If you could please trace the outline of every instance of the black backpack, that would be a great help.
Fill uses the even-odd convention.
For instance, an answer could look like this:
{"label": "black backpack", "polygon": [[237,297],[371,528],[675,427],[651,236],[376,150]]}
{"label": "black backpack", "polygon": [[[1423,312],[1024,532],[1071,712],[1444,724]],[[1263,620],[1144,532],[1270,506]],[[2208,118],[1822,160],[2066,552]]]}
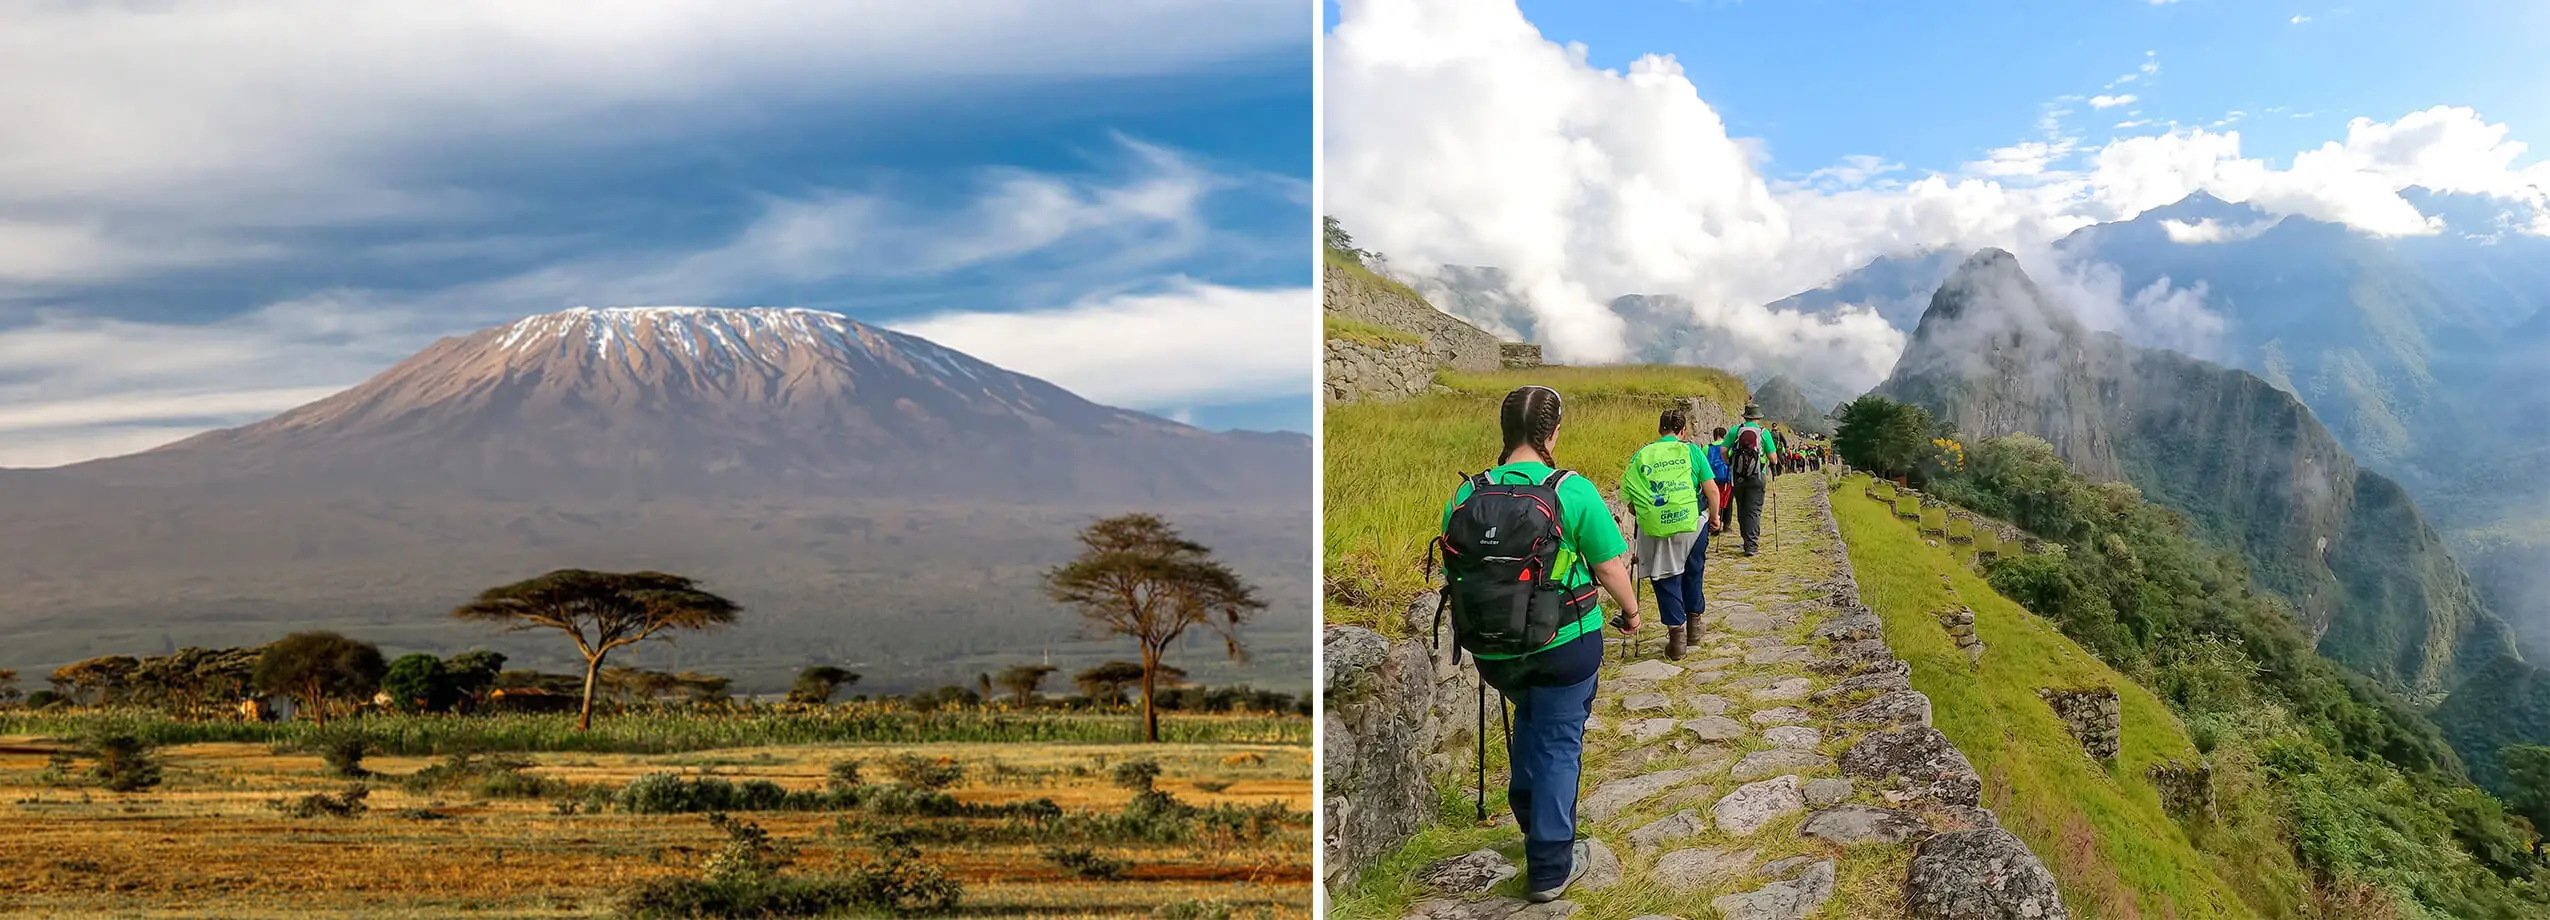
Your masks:
{"label": "black backpack", "polygon": [[1735,446],[1726,452],[1733,481],[1741,483],[1766,479],[1768,475],[1759,429],[1744,428],[1739,430]]}
{"label": "black backpack", "polygon": [[1579,591],[1569,592],[1554,567],[1564,545],[1563,519],[1557,488],[1573,473],[1559,469],[1538,483],[1498,483],[1485,473],[1468,478],[1473,491],[1453,511],[1435,545],[1447,578],[1433,625],[1439,637],[1445,610],[1450,612],[1456,648],[1475,654],[1514,656],[1538,651],[1554,640],[1559,629],[1583,616],[1595,598],[1596,586],[1590,579]]}

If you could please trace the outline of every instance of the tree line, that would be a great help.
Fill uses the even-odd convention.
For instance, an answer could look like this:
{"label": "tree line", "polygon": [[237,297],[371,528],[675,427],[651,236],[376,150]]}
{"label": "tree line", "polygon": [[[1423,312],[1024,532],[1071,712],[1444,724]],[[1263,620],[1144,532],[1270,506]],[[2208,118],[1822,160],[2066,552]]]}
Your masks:
{"label": "tree line", "polygon": [[[743,607],[683,576],[654,571],[622,572],[565,569],[483,591],[450,615],[514,632],[553,633],[572,645],[584,665],[580,676],[505,670],[502,654],[481,649],[445,658],[419,651],[388,661],[374,644],[325,629],[294,633],[265,646],[217,649],[187,648],[160,657],[101,656],[56,668],[49,688],[26,697],[29,705],[143,705],[195,717],[244,710],[254,716],[259,697],[284,697],[315,722],[369,705],[410,712],[475,712],[500,702],[551,707],[573,698],[579,730],[589,730],[597,698],[714,702],[729,699],[730,679],[694,672],[676,674],[608,664],[611,654],[634,645],[737,624]],[[1091,634],[1133,641],[1139,660],[1107,662],[1072,675],[1084,705],[1122,705],[1129,688],[1141,692],[1145,740],[1158,740],[1158,712],[1165,710],[1307,712],[1306,698],[1242,687],[1182,687],[1184,672],[1164,662],[1168,650],[1191,629],[1201,627],[1222,637],[1229,658],[1246,659],[1238,629],[1266,605],[1236,573],[1154,514],[1133,514],[1099,520],[1080,533],[1081,553],[1045,576],[1049,597],[1078,613]],[[1041,687],[1058,669],[1048,665],[1022,665],[979,676],[975,688],[953,685],[899,698],[916,708],[987,704],[1002,697],[1021,709],[1042,704]],[[818,665],[802,670],[787,693],[791,702],[823,705],[861,676],[838,666]],[[16,699],[15,672],[0,670],[0,703]]]}

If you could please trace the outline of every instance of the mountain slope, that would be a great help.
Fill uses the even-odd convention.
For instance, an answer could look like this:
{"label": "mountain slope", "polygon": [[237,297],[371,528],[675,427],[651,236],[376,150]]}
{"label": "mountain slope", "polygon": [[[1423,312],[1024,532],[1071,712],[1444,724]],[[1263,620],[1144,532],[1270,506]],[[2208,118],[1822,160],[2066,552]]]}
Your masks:
{"label": "mountain slope", "polygon": [[2072,467],[2095,478],[2126,480],[2247,553],[2263,583],[2294,600],[2328,657],[2428,696],[2449,689],[2463,673],[2512,650],[2507,627],[2480,603],[2471,584],[2401,488],[2386,478],[2362,470],[2298,400],[2254,376],[2173,353],[2134,347],[2113,334],[2088,332],[2066,309],[2048,299],[2007,253],[1989,249],[1968,260],[1938,291],[1892,375],[1877,392],[1921,405],[1955,424],[1969,441],[2023,431],[2047,439]]}
{"label": "mountain slope", "polygon": [[1787,375],[1778,375],[1764,381],[1753,389],[1751,401],[1759,406],[1765,418],[1784,424],[1797,431],[1828,436],[1832,431],[1832,422]]}
{"label": "mountain slope", "polygon": [[565,311],[444,340],[354,388],[252,425],[208,433],[144,453],[72,466],[62,472],[97,482],[311,487],[360,486],[379,476],[521,497],[571,495],[882,495],[1016,499],[1055,494],[1102,501],[1244,496],[1256,491],[1229,485],[1255,475],[1307,475],[1257,456],[1258,439],[1208,433],[1149,416],[1090,403],[1040,379],[1014,374],[924,340],[815,310],[631,308]]}
{"label": "mountain slope", "polygon": [[0,667],[38,668],[88,654],[267,640],[291,629],[329,624],[405,649],[456,650],[483,643],[552,666],[565,651],[531,639],[500,640],[444,616],[478,589],[558,567],[660,567],[699,577],[748,606],[745,625],[631,663],[709,665],[765,688],[806,663],[858,663],[878,690],[970,677],[1009,656],[1055,651],[1058,665],[1124,655],[1111,644],[1080,641],[1075,618],[1044,600],[1039,573],[1073,554],[1072,532],[1098,515],[1158,512],[1230,557],[1275,606],[1260,631],[1260,662],[1243,672],[1187,660],[1200,678],[1298,685],[1304,673],[1311,445],[1301,434],[1213,433],[1099,404],[920,339],[817,311],[651,308],[565,311],[445,340],[354,388],[254,425],[209,433],[142,454],[0,476],[0,572],[16,589],[0,596],[0,626],[17,640],[0,649]]}

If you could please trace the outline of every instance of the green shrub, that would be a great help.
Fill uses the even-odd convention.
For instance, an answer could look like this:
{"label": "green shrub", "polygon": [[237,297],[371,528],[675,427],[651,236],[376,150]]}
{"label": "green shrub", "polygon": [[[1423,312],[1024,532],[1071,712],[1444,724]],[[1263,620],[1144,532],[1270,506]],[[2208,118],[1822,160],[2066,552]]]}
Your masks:
{"label": "green shrub", "polygon": [[128,734],[105,734],[92,739],[88,744],[89,754],[96,762],[91,771],[92,777],[107,789],[118,792],[133,792],[159,785],[162,780],[162,765],[155,753],[153,744]]}
{"label": "green shrub", "polygon": [[1230,920],[1235,915],[1232,906],[1224,902],[1212,900],[1189,900],[1162,904],[1153,910],[1152,915],[1157,920]]}
{"label": "green shrub", "polygon": [[1162,768],[1153,760],[1146,758],[1121,762],[1110,772],[1113,785],[1139,793],[1147,793],[1153,791],[1156,779],[1162,774]]}
{"label": "green shrub", "polygon": [[854,759],[833,762],[828,766],[827,786],[833,790],[853,789],[862,785],[861,762]]}
{"label": "green shrub", "polygon": [[300,746],[303,750],[318,754],[334,776],[355,779],[367,778],[373,774],[361,765],[371,748],[371,740],[361,729],[339,726],[331,727],[308,736]]}
{"label": "green shrub", "polygon": [[290,818],[303,819],[322,817],[355,817],[369,809],[365,801],[369,793],[368,787],[357,784],[334,795],[313,792],[298,799],[275,798],[268,801],[268,807]]}
{"label": "green shrub", "polygon": [[1093,849],[1086,847],[1073,848],[1056,846],[1044,848],[1043,853],[1045,858],[1076,878],[1092,880],[1113,880],[1121,878],[1127,867],[1126,862],[1097,854]]}
{"label": "green shrub", "polygon": [[[685,778],[672,772],[645,775],[623,787],[610,801],[622,811],[638,814],[710,813],[732,811],[817,811],[846,809],[877,800],[892,801],[898,793],[908,794],[915,791],[899,787],[855,787],[792,792],[768,780],[755,779],[737,783],[718,777]],[[941,793],[919,793],[943,801],[927,814],[955,814],[964,810],[953,798]]]}
{"label": "green shrub", "polygon": [[881,767],[900,784],[917,789],[936,790],[952,786],[963,779],[964,766],[951,760],[936,760],[905,752],[885,761]]}
{"label": "green shrub", "polygon": [[753,823],[730,820],[721,814],[710,818],[730,837],[696,879],[654,879],[623,897],[618,906],[619,916],[640,920],[656,918],[745,917],[773,918],[831,916],[877,912],[935,912],[953,909],[962,897],[962,886],[939,867],[921,861],[907,834],[887,830],[872,835],[875,851],[871,858],[844,872],[799,876],[781,874],[790,861],[788,852]]}

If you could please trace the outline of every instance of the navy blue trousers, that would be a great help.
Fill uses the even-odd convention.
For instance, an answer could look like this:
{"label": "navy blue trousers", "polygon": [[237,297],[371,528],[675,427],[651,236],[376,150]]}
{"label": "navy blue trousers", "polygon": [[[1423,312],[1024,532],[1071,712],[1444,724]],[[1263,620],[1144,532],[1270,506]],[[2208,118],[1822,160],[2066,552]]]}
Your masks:
{"label": "navy blue trousers", "polygon": [[1690,619],[1704,615],[1706,603],[1702,584],[1709,539],[1707,528],[1704,523],[1689,553],[1682,572],[1676,575],[1652,580],[1660,618],[1664,625],[1670,627],[1683,625]]}
{"label": "navy blue trousers", "polygon": [[1556,648],[1517,659],[1478,661],[1482,677],[1514,705],[1508,752],[1510,772],[1508,799],[1524,835],[1530,891],[1562,885],[1571,873],[1585,724],[1590,715],[1603,648],[1599,630]]}

